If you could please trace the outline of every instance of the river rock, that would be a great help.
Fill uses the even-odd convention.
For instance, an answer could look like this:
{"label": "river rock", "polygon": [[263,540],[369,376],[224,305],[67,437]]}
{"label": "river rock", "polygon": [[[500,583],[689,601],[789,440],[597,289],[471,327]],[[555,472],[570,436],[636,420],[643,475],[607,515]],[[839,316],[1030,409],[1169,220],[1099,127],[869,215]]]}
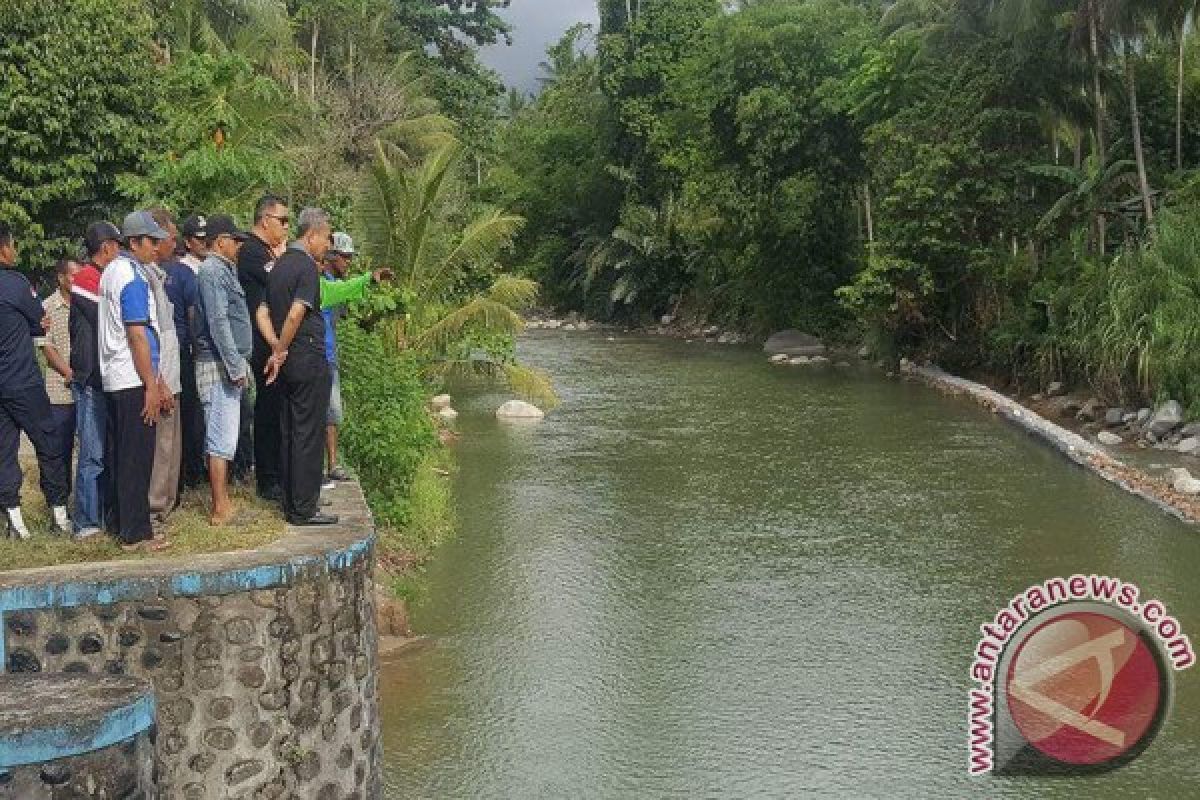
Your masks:
{"label": "river rock", "polygon": [[544,417],[544,411],[531,404],[523,401],[515,400],[510,400],[499,407],[495,413],[496,417],[500,419],[539,419]]}
{"label": "river rock", "polygon": [[543,321],[542,328],[553,330],[560,328],[563,324],[561,320],[555,319]]}
{"label": "river rock", "polygon": [[798,366],[807,365],[811,362],[809,357],[805,356],[799,356],[788,359],[787,363],[793,366]]}
{"label": "river rock", "polygon": [[1200,422],[1189,422],[1182,427],[1179,432],[1184,437],[1200,436]]}
{"label": "river rock", "polygon": [[1200,451],[1200,437],[1191,436],[1181,439],[1175,446],[1175,450],[1180,453],[1187,454],[1194,454]]}
{"label": "river rock", "polygon": [[1154,438],[1161,439],[1183,423],[1183,411],[1181,405],[1176,400],[1168,400],[1157,408],[1145,426],[1145,432]]}
{"label": "river rock", "polygon": [[764,351],[773,354],[781,353],[791,356],[804,356],[825,355],[827,348],[823,343],[815,337],[793,329],[789,329],[772,334],[763,346]]}
{"label": "river rock", "polygon": [[1076,419],[1083,422],[1096,422],[1100,417],[1104,407],[1097,398],[1092,398],[1088,399],[1076,414]]}
{"label": "river rock", "polygon": [[434,412],[439,412],[451,406],[452,402],[452,397],[448,394],[440,394],[431,398],[430,405]]}
{"label": "river rock", "polygon": [[1187,494],[1200,494],[1200,480],[1194,478],[1186,468],[1174,468],[1169,471],[1169,475],[1174,489],[1179,492]]}
{"label": "river rock", "polygon": [[1051,397],[1056,397],[1065,394],[1066,390],[1065,385],[1059,381],[1054,381],[1047,386],[1045,392],[1046,396]]}
{"label": "river rock", "polygon": [[674,321],[674,315],[666,314],[661,317],[660,321],[661,325],[666,326],[671,325]]}
{"label": "river rock", "polygon": [[1122,437],[1108,431],[1102,431],[1097,434],[1097,440],[1102,444],[1108,446],[1120,445],[1123,441]]}
{"label": "river rock", "polygon": [[458,412],[452,408],[446,407],[438,411],[437,415],[440,420],[445,423],[453,423],[459,416]]}
{"label": "river rock", "polygon": [[1115,427],[1121,425],[1124,420],[1125,414],[1123,409],[1119,408],[1109,408],[1105,414],[1104,424],[1109,427]]}
{"label": "river rock", "polygon": [[567,323],[562,326],[561,330],[569,332],[573,332],[577,330],[577,325],[574,323]]}
{"label": "river rock", "polygon": [[865,360],[869,358],[871,354],[870,349],[867,345],[863,345],[858,352],[858,357]]}
{"label": "river rock", "polygon": [[810,357],[809,362],[811,364],[826,364],[830,362],[830,359],[827,357],[818,355]]}
{"label": "river rock", "polygon": [[785,354],[775,354],[768,359],[769,363],[776,364],[784,364],[789,361],[789,357]]}
{"label": "river rock", "polygon": [[1139,425],[1143,424],[1148,420],[1149,420],[1153,412],[1148,408],[1143,408],[1138,410],[1136,417],[1136,421]]}

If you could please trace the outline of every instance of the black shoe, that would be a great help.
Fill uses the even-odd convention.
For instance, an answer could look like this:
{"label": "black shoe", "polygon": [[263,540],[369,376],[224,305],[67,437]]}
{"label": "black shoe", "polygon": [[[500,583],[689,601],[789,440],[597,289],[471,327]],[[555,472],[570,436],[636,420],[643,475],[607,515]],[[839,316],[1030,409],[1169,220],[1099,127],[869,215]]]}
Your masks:
{"label": "black shoe", "polygon": [[288,516],[287,521],[290,525],[301,526],[312,526],[333,525],[338,523],[339,519],[336,515],[323,514],[319,512],[308,518],[303,518]]}

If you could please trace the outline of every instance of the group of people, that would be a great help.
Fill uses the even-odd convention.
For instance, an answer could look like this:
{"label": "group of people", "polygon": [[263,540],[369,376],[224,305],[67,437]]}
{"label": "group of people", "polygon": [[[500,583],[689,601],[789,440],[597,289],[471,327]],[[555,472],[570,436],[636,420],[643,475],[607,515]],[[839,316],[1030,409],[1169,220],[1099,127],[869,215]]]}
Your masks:
{"label": "group of people", "polygon": [[[337,430],[343,415],[337,364],[336,325],[347,304],[362,299],[372,284],[392,277],[388,270],[347,278],[355,250],[350,235],[333,232],[327,212],[309,207],[298,214],[296,237],[289,242],[291,216],[285,200],[269,194],[256,203],[252,230],[242,231],[230,216],[191,215],[177,227],[172,215],[162,209],[129,213],[120,228],[104,220],[86,228],[83,260],[62,259],[55,265],[57,288],[41,303],[26,276],[16,271],[17,244],[10,226],[0,221],[0,498],[10,537],[31,536],[20,506],[19,434],[24,431],[34,449],[54,530],[83,539],[108,531],[128,550],[168,547],[165,522],[178,503],[181,489],[207,480],[212,490],[211,524],[226,525],[236,519],[228,483],[253,469],[258,495],[280,505],[290,525],[328,525],[338,519],[321,511],[320,490],[347,476],[337,460]],[[41,347],[46,368],[40,372],[34,348]],[[67,511],[74,477],[74,503]],[[77,441],[79,458],[71,475]]]}

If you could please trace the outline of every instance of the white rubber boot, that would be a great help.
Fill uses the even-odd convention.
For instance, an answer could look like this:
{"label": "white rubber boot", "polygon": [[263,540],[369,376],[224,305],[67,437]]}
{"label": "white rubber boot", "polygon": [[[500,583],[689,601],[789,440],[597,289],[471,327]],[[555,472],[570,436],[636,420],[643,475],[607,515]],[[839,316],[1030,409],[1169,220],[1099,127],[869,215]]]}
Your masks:
{"label": "white rubber boot", "polygon": [[65,506],[54,506],[52,510],[54,525],[59,532],[68,535],[72,534],[73,528],[67,510]]}
{"label": "white rubber boot", "polygon": [[23,540],[29,539],[31,535],[23,519],[22,510],[19,507],[7,509],[9,535]]}

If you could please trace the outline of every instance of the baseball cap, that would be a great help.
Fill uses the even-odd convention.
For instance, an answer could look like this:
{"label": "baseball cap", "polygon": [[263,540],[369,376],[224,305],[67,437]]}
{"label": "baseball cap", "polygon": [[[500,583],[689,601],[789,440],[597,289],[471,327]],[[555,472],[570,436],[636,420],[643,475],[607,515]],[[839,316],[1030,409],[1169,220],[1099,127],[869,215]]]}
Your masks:
{"label": "baseball cap", "polygon": [[219,215],[208,218],[206,227],[207,235],[211,241],[220,236],[227,235],[239,241],[243,241],[248,237],[247,233],[239,228],[231,217],[226,215]]}
{"label": "baseball cap", "polygon": [[126,216],[123,222],[121,231],[123,238],[127,240],[136,237],[146,236],[159,241],[170,238],[170,234],[157,223],[150,212],[142,210],[133,212]]}
{"label": "baseball cap", "polygon": [[184,220],[181,227],[181,233],[184,238],[205,238],[207,235],[207,220],[205,216],[201,215],[191,215]]}
{"label": "baseball cap", "polygon": [[347,255],[353,255],[356,253],[352,237],[348,234],[343,232],[335,232],[333,235],[333,243],[332,250],[338,254]]}
{"label": "baseball cap", "polygon": [[84,242],[88,255],[97,253],[106,241],[115,241],[120,242],[122,238],[121,232],[113,223],[106,221],[97,221],[88,226],[85,232]]}

